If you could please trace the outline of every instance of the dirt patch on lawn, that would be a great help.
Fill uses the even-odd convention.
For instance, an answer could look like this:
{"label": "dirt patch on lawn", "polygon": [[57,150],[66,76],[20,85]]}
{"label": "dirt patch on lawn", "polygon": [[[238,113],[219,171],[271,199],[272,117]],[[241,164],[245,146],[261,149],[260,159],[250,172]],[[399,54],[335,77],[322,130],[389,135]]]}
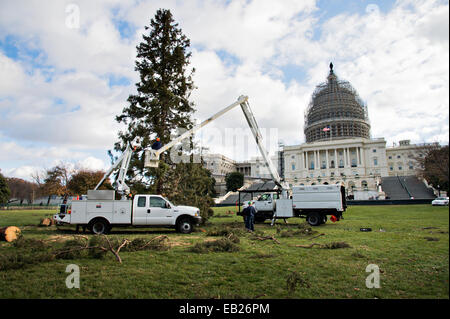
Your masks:
{"label": "dirt patch on lawn", "polygon": [[192,245],[192,243],[186,242],[182,240],[170,238],[169,245],[172,247],[177,247],[188,246]]}
{"label": "dirt patch on lawn", "polygon": [[184,236],[176,237],[175,238],[169,237],[171,247],[176,247],[191,246],[197,243],[190,242],[192,239],[197,240],[201,240],[201,242],[207,242],[216,240],[216,238],[212,237],[195,236],[191,236],[188,237]]}
{"label": "dirt patch on lawn", "polygon": [[45,241],[50,242],[63,242],[74,239],[74,236],[72,235],[51,235],[53,236],[49,236]]}

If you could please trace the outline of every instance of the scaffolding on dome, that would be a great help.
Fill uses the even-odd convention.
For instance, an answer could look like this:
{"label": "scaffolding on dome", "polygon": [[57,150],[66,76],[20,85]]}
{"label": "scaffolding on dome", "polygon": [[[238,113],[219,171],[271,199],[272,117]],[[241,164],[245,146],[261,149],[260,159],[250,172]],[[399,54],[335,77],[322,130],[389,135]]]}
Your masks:
{"label": "scaffolding on dome", "polygon": [[[310,102],[304,114],[305,127],[304,132],[307,143],[335,139],[356,138],[354,137],[370,138],[370,125],[367,106],[361,99],[356,91],[348,81],[338,80],[332,69],[332,64],[330,64],[330,73],[328,77],[328,81],[318,85],[314,91]],[[324,132],[323,128],[330,128]]]}

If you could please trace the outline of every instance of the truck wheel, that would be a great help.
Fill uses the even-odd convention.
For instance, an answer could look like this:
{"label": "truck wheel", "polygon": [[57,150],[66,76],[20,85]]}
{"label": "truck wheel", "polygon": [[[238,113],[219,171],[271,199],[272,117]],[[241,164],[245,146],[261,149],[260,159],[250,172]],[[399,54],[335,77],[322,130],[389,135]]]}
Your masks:
{"label": "truck wheel", "polygon": [[317,213],[309,213],[307,217],[307,222],[312,226],[316,226],[320,225],[322,220],[322,216],[321,216]]}
{"label": "truck wheel", "polygon": [[177,223],[177,231],[181,233],[187,234],[192,232],[193,230],[193,225],[190,219],[188,218],[181,218]]}
{"label": "truck wheel", "polygon": [[102,219],[95,219],[89,224],[89,228],[93,233],[98,235],[102,234],[106,234],[108,233],[110,229],[110,225],[109,224],[106,220]]}
{"label": "truck wheel", "polygon": [[322,224],[325,224],[327,221],[327,216],[325,215],[323,215],[323,219]]}

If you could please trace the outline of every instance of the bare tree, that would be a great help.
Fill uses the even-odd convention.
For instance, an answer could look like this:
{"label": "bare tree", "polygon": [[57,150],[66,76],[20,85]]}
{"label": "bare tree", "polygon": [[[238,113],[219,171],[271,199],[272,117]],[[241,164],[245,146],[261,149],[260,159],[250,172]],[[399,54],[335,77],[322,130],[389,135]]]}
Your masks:
{"label": "bare tree", "polygon": [[35,183],[34,183],[18,178],[13,177],[11,178],[7,178],[7,183],[11,192],[9,202],[19,201],[21,205],[25,199],[30,203],[32,202],[39,186]]}
{"label": "bare tree", "polygon": [[49,204],[52,195],[64,196],[68,196],[68,184],[72,175],[74,171],[68,163],[61,163],[56,166],[45,171],[45,174],[40,174],[36,173],[34,177],[33,177],[36,183],[40,184],[40,189],[42,193],[48,196],[47,206]]}
{"label": "bare tree", "polygon": [[418,165],[417,172],[418,177],[424,178],[427,182],[435,188],[438,188],[444,190],[449,191],[449,145],[442,146],[437,143],[432,143],[430,144],[417,145],[414,158]]}

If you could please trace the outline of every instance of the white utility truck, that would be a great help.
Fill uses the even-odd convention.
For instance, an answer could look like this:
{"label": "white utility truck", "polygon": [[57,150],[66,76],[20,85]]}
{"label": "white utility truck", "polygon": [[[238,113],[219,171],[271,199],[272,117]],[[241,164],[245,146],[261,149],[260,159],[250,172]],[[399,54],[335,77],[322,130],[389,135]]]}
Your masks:
{"label": "white utility truck", "polygon": [[175,227],[178,232],[185,233],[189,233],[193,230],[193,226],[198,224],[201,220],[199,209],[195,207],[185,206],[175,206],[170,201],[163,197],[158,195],[136,195],[133,200],[115,200],[115,194],[114,190],[89,190],[87,196],[82,196],[81,199],[75,199],[65,205],[61,205],[59,213],[54,216],[55,221],[59,224],[70,224],[83,226],[87,226],[93,233],[98,234],[108,233],[112,227],[127,226],[147,227],[151,226],[166,227]]}
{"label": "white utility truck", "polygon": [[[143,227],[155,226],[160,227],[174,227],[178,232],[189,233],[193,231],[193,227],[201,222],[200,210],[196,207],[186,206],[176,206],[161,195],[136,194],[133,199],[129,199],[130,190],[125,181],[131,158],[134,149],[128,144],[122,155],[105,174],[94,190],[88,190],[88,194],[74,199],[70,202],[61,205],[58,213],[53,217],[57,224],[68,224],[86,227],[96,234],[104,234],[109,232],[112,227],[128,226]],[[112,173],[118,173],[116,178],[115,189],[120,196],[121,200],[115,200],[115,190],[102,190],[98,189],[102,184]]]}
{"label": "white utility truck", "polygon": [[327,215],[331,215],[336,221],[340,220],[347,206],[345,196],[345,190],[343,186],[336,184],[328,185],[296,186],[292,187],[292,194],[288,200],[283,201],[280,208],[279,196],[277,192],[269,193],[265,193],[258,197],[257,200],[252,201],[257,212],[255,216],[255,220],[260,222],[266,219],[273,219],[274,213],[277,212],[276,217],[278,218],[301,217],[305,218],[310,225],[317,226],[327,221]]}

